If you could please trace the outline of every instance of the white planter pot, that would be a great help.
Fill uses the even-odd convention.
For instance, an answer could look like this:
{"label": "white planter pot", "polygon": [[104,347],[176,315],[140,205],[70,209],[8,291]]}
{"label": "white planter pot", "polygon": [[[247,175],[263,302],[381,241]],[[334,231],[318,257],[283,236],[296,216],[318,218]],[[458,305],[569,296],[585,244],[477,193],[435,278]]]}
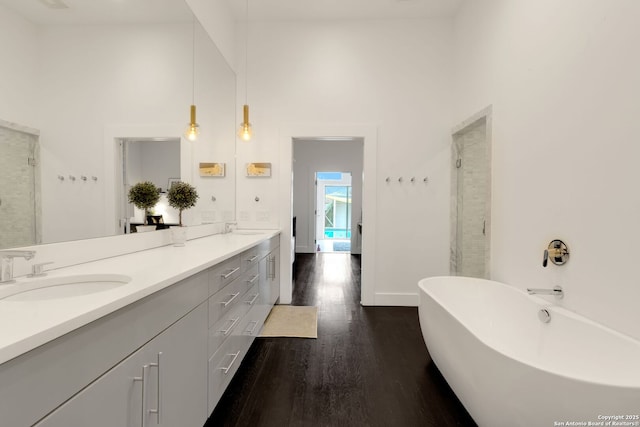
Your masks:
{"label": "white planter pot", "polygon": [[155,231],[156,229],[156,225],[137,225],[136,228],[136,232],[140,233],[144,232]]}
{"label": "white planter pot", "polygon": [[185,246],[186,238],[186,227],[175,226],[170,228],[171,238],[174,247],[175,246]]}

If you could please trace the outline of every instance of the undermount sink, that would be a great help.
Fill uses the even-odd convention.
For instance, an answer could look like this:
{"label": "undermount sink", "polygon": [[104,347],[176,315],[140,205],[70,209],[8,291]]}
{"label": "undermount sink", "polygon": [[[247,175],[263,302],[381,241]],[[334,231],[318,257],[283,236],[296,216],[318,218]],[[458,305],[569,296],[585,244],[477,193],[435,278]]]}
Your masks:
{"label": "undermount sink", "polygon": [[39,301],[82,296],[105,291],[125,285],[131,281],[131,277],[125,275],[115,274],[84,274],[80,275],[76,275],[56,277],[48,277],[29,279],[25,279],[13,284],[0,287],[0,301],[6,301],[26,302],[29,301]]}
{"label": "undermount sink", "polygon": [[264,234],[264,231],[258,230],[239,230],[237,229],[232,231],[232,234],[245,235],[257,235]]}

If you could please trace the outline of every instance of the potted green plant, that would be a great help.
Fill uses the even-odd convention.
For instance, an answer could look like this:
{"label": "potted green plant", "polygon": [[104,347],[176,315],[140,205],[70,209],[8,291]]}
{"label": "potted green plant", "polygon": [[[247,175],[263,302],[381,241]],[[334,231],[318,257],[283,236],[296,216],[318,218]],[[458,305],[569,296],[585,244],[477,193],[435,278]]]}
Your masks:
{"label": "potted green plant", "polygon": [[137,183],[130,188],[128,195],[128,201],[133,204],[138,208],[144,211],[144,226],[140,226],[136,227],[137,231],[144,231],[155,230],[156,226],[148,226],[147,221],[148,211],[154,207],[158,202],[160,198],[159,189],[151,182],[146,181]]}
{"label": "potted green plant", "polygon": [[183,227],[182,216],[182,211],[195,206],[198,198],[199,197],[195,187],[185,182],[180,181],[175,183],[174,183],[168,191],[167,196],[169,205],[179,211],[179,227],[171,227],[172,240],[175,246],[184,246],[186,239],[186,232]]}

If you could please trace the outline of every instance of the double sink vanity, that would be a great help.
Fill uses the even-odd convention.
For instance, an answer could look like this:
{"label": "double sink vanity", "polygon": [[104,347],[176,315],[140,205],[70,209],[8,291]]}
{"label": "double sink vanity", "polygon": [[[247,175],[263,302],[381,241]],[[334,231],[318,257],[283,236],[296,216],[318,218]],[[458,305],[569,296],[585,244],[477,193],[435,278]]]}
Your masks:
{"label": "double sink vanity", "polygon": [[184,247],[163,246],[51,270],[39,277],[20,277],[13,283],[0,285],[0,424],[4,426],[72,427],[76,426],[141,427],[155,425],[190,427],[201,427],[214,408],[279,296],[279,231],[239,231],[190,239]]}

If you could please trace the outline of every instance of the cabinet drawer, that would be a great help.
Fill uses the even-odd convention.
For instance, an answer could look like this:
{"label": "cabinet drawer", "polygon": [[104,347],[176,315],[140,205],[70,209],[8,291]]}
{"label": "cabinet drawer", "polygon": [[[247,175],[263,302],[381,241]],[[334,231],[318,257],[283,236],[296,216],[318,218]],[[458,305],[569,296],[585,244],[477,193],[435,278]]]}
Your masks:
{"label": "cabinet drawer", "polygon": [[247,288],[251,288],[255,285],[259,283],[260,279],[259,270],[259,266],[256,264],[248,271],[244,273],[241,279],[245,284]]}
{"label": "cabinet drawer", "polygon": [[235,334],[240,324],[244,322],[244,317],[253,306],[257,304],[259,297],[259,285],[257,284],[243,295],[238,303],[218,320],[209,330],[209,337],[208,341],[209,355],[213,355],[227,338]]}
{"label": "cabinet drawer", "polygon": [[209,295],[212,295],[219,291],[234,280],[240,276],[241,272],[240,256],[235,256],[214,267],[209,271]]}
{"label": "cabinet drawer", "polygon": [[209,327],[212,326],[227,313],[231,311],[234,307],[242,301],[242,296],[248,291],[246,282],[242,280],[236,280],[209,298]]}
{"label": "cabinet drawer", "polygon": [[257,246],[244,252],[240,255],[241,259],[241,270],[244,272],[250,270],[252,267],[257,266],[260,258],[259,250]]}
{"label": "cabinet drawer", "polygon": [[266,319],[271,309],[271,306],[262,304],[254,304],[251,308],[247,315],[243,318],[239,328],[237,328],[236,334],[245,336],[250,338],[251,343],[255,337],[259,335]]}
{"label": "cabinet drawer", "polygon": [[238,368],[248,349],[250,344],[250,337],[246,337],[234,335],[228,338],[209,360],[208,365],[208,383],[209,413],[211,413],[214,409]]}

